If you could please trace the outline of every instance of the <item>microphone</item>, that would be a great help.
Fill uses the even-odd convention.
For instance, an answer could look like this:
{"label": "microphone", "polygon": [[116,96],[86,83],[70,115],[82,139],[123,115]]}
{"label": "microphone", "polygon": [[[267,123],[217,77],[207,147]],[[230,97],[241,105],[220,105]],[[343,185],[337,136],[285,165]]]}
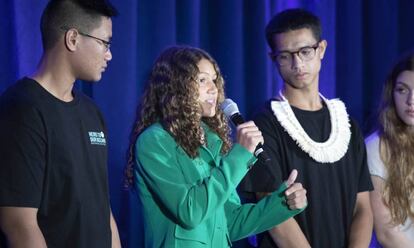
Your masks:
{"label": "microphone", "polygon": [[[245,122],[245,121],[242,115],[241,115],[237,105],[234,101],[228,98],[226,99],[225,99],[221,105],[221,108],[225,115],[232,121],[235,126],[237,126]],[[254,155],[259,159],[265,162],[271,161],[270,160],[270,158],[265,151],[264,152],[263,145],[259,143],[256,148],[254,152]]]}

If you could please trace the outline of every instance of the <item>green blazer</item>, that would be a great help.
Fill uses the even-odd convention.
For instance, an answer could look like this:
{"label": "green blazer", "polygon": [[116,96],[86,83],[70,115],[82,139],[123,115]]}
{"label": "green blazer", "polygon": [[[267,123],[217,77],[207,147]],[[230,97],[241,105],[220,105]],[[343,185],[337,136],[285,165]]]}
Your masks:
{"label": "green blazer", "polygon": [[303,210],[289,210],[285,203],[283,192],[286,186],[255,204],[246,204],[242,205],[236,191],[236,187],[242,179],[256,159],[247,149],[236,143],[226,156],[221,156],[220,151],[223,141],[204,125],[207,144],[199,149],[200,156],[192,160],[160,124],[154,124],[141,133],[136,142],[136,166],[135,170],[136,186],[143,213],[145,247],[174,247],[187,248],[207,247],[218,248],[231,246],[231,241],[240,239],[269,229],[302,211]]}

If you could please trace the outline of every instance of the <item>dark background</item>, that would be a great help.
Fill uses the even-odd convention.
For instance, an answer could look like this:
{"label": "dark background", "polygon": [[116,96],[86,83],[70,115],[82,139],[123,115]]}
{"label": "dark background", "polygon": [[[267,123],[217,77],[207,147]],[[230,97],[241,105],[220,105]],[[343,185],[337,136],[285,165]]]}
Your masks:
{"label": "dark background", "polygon": [[[136,105],[142,93],[146,76],[156,56],[166,47],[177,44],[187,44],[205,49],[217,60],[225,77],[227,95],[238,103],[242,113],[248,117],[269,98],[277,94],[281,82],[273,65],[267,55],[268,49],[264,36],[264,28],[271,16],[284,9],[294,7],[303,7],[320,16],[323,26],[323,38],[329,41],[321,72],[320,83],[321,92],[328,98],[339,97],[346,103],[350,115],[357,120],[367,135],[375,123],[375,115],[383,83],[389,68],[402,52],[413,48],[414,42],[413,22],[414,0],[357,0],[353,1],[327,0],[278,1],[270,0],[112,0],[113,4],[118,8],[120,15],[113,19],[113,45],[111,49],[113,58],[100,83],[78,82],[76,86],[95,99],[105,116],[109,131],[109,161],[110,191],[113,212],[117,220],[124,247],[142,247],[142,229],[136,195],[122,189],[122,176],[126,151],[129,142],[128,137],[134,116]],[[34,71],[42,51],[39,21],[47,0],[0,0],[0,94],[17,79]],[[242,241],[235,246],[242,247]]]}

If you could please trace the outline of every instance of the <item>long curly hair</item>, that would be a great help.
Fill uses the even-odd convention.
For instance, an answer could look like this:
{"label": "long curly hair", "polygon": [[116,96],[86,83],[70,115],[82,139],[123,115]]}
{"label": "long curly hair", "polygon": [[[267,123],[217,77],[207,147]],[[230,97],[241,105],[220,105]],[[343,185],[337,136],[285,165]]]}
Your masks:
{"label": "long curly hair", "polygon": [[404,71],[414,71],[414,54],[413,53],[402,58],[393,68],[386,81],[383,91],[382,101],[380,109],[379,120],[380,150],[381,158],[388,172],[388,177],[385,181],[383,196],[385,203],[390,210],[393,225],[402,224],[409,218],[414,219],[414,209],[412,208],[414,199],[414,132],[413,127],[405,124],[399,117],[397,113],[394,98],[394,94],[397,77]]}
{"label": "long curly hair", "polygon": [[[130,143],[127,156],[127,164],[125,170],[125,186],[129,188],[134,185],[134,176],[135,154],[137,138],[145,129],[156,122],[161,123],[164,129],[168,131],[189,157],[194,158],[199,155],[198,149],[202,144],[202,138],[204,134],[201,124],[202,121],[219,136],[223,142],[221,153],[224,154],[228,152],[231,146],[230,134],[230,130],[227,119],[219,106],[225,98],[224,89],[224,81],[219,68],[215,60],[206,52],[197,48],[185,46],[175,46],[169,48],[162,52],[155,62],[150,73],[146,88],[141,101],[136,110],[136,116],[130,136]],[[210,61],[214,67],[217,77],[215,84],[218,90],[218,96],[216,108],[216,114],[212,117],[202,117],[201,106],[198,100],[199,96],[199,86],[195,80],[199,70],[197,64],[203,59]]]}

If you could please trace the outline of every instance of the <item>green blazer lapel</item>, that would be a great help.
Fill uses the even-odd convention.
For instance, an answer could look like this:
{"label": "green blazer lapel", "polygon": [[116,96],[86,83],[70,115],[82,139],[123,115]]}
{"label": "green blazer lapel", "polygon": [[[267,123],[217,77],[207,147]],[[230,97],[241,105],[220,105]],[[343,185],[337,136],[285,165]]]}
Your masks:
{"label": "green blazer lapel", "polygon": [[[220,160],[220,153],[223,142],[219,137],[218,135],[211,131],[209,127],[203,123],[203,127],[205,132],[207,142],[207,146],[203,146],[202,148],[204,152],[200,151],[200,155],[205,159],[208,161],[211,161],[211,159],[214,161],[213,166],[219,166]],[[207,153],[210,158],[209,159],[207,158],[205,153]]]}

